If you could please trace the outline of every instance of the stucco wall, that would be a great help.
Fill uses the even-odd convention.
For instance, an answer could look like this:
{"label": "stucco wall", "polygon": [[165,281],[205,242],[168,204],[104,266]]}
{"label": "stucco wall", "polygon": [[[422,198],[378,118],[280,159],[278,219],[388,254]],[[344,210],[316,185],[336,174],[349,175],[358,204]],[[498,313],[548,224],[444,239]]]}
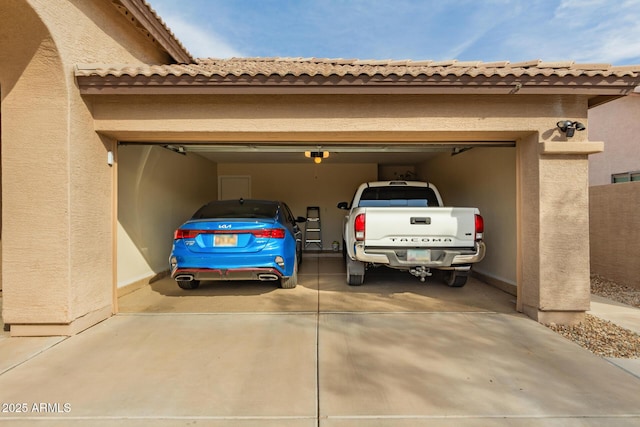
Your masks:
{"label": "stucco wall", "polygon": [[605,148],[604,152],[592,155],[589,159],[589,182],[591,186],[611,184],[611,174],[640,170],[640,94],[633,94],[599,106],[589,110],[589,126],[588,130],[590,139],[605,141]]}
{"label": "stucco wall", "polygon": [[[258,198],[282,200],[288,204],[295,216],[306,216],[306,206],[319,206],[321,210],[323,249],[330,250],[333,240],[342,243],[342,221],[347,211],[337,209],[336,204],[341,201],[351,201],[357,186],[363,182],[377,180],[377,164],[332,164],[328,161],[320,164],[315,164],[311,162],[303,164],[254,164],[230,163],[218,165],[218,175],[250,175],[252,185],[251,194],[252,198]],[[315,245],[309,248],[318,249]]]}
{"label": "stucco wall", "polygon": [[589,207],[590,221],[590,246],[591,272],[626,285],[633,286],[640,289],[640,234],[640,216],[637,211],[640,204],[640,182],[631,182],[597,186],[592,186],[589,193],[590,197]]}
{"label": "stucco wall", "polygon": [[[555,126],[559,118],[568,117],[581,119],[581,112],[586,110],[586,97],[556,95],[546,96],[523,95],[509,98],[491,95],[444,95],[440,96],[396,95],[187,95],[166,96],[162,95],[128,97],[125,104],[121,97],[104,95],[95,98],[94,123],[97,131],[121,140],[192,141],[233,141],[245,143],[249,141],[325,142],[418,142],[514,140],[532,132],[540,132],[545,140],[564,141],[564,137]],[[587,140],[587,132],[577,132],[572,141]]]}
{"label": "stucco wall", "polygon": [[[26,317],[39,321],[68,322],[72,316],[68,301],[71,270],[68,255],[71,242],[70,229],[70,218],[68,213],[70,180],[68,144],[69,107],[66,91],[66,81],[61,60],[55,55],[56,46],[46,28],[31,9],[23,2],[10,1],[0,3],[0,15],[3,21],[0,27],[0,77],[2,81],[2,139],[3,207],[3,289],[5,304],[3,314],[6,323]],[[25,239],[24,229],[38,229],[39,238]],[[51,252],[62,254],[58,260],[48,256]],[[42,309],[49,306],[57,307],[52,313]],[[17,307],[30,307],[25,310],[18,311]],[[25,29],[30,29],[33,33],[25,34]],[[20,36],[25,37],[25,42],[21,44]],[[24,53],[16,51],[24,48]]]}
{"label": "stucco wall", "polygon": [[601,150],[602,143],[587,141],[544,141],[549,137],[543,133],[539,135],[534,134],[517,142],[517,168],[518,252],[517,268],[519,294],[518,308],[540,322],[575,323],[580,321],[590,306],[589,272],[588,189],[588,152]]}
{"label": "stucco wall", "polygon": [[[113,276],[112,241],[113,233],[113,169],[106,164],[107,151],[113,148],[113,140],[96,135],[91,116],[91,107],[80,96],[75,84],[73,69],[78,62],[166,62],[168,57],[128,23],[109,2],[98,1],[3,0],[0,4],[0,84],[2,88],[3,260],[3,317],[7,324],[44,324],[67,325],[82,317],[85,327],[109,315],[111,311]],[[20,332],[12,326],[12,334],[57,334],[74,333],[71,329],[48,329],[44,331]],[[24,230],[38,230],[27,237]]]}
{"label": "stucco wall", "polygon": [[[540,222],[549,226],[540,231],[540,253],[542,258],[540,271],[541,279],[551,285],[540,294],[540,306],[546,310],[567,310],[567,302],[581,301],[584,307],[588,308],[590,303],[590,291],[581,284],[589,282],[589,258],[588,239],[589,235],[588,192],[588,161],[586,155],[581,159],[569,155],[546,157],[540,160],[540,178],[541,182],[540,203]],[[566,182],[572,182],[572,186],[567,186]],[[583,244],[575,244],[583,239]]]}
{"label": "stucco wall", "polygon": [[485,231],[484,236],[487,247],[486,258],[473,269],[478,272],[495,279],[513,285],[515,292],[516,275],[516,157],[514,148],[475,148],[454,156],[449,153],[445,153],[420,166],[418,170],[419,177],[434,183],[441,193],[445,204],[449,206],[459,206],[478,207],[485,221]]}
{"label": "stucco wall", "polygon": [[168,261],[175,229],[192,215],[196,209],[209,201],[217,199],[217,164],[193,153],[184,156],[156,146],[120,146],[118,150],[118,228],[117,253],[118,287],[124,286],[140,280],[148,278],[168,269]]}

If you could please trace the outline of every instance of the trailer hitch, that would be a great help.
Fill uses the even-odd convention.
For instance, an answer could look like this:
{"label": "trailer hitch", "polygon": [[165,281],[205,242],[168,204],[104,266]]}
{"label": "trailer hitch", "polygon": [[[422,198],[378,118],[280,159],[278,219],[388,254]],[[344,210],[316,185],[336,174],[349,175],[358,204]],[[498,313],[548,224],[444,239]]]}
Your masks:
{"label": "trailer hitch", "polygon": [[420,278],[420,282],[425,282],[425,278],[428,277],[432,276],[433,273],[430,270],[430,268],[422,266],[418,266],[410,268],[409,272],[416,277]]}

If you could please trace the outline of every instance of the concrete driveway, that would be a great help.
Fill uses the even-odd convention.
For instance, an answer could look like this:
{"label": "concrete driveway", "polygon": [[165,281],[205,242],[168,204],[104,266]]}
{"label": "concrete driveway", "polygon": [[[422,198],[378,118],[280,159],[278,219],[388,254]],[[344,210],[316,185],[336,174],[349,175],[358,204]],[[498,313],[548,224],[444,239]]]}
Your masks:
{"label": "concrete driveway", "polygon": [[305,258],[298,288],[284,291],[269,283],[205,283],[198,291],[182,291],[167,278],[120,299],[120,314],[72,338],[0,338],[0,410],[0,422],[10,425],[174,426],[183,425],[260,427],[275,426],[369,427],[450,426],[635,426],[640,424],[640,379],[514,311],[515,298],[473,279],[462,289],[451,289],[437,283],[424,284],[405,273],[383,270],[372,273],[362,287],[347,287],[340,258]]}

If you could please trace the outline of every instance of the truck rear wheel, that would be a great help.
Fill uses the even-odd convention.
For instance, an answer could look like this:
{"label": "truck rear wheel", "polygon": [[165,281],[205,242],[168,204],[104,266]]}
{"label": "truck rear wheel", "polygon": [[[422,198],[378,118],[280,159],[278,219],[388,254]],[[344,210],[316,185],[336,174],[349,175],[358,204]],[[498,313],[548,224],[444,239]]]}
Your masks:
{"label": "truck rear wheel", "polygon": [[466,284],[468,276],[468,272],[456,272],[454,269],[445,273],[445,282],[447,286],[454,287],[462,287]]}
{"label": "truck rear wheel", "polygon": [[346,244],[344,240],[342,242],[342,255],[343,261],[347,262],[346,261],[347,257],[347,253]]}
{"label": "truck rear wheel", "polygon": [[351,286],[359,286],[363,284],[364,280],[365,268],[365,263],[353,260],[347,257],[346,263],[347,277],[347,284]]}

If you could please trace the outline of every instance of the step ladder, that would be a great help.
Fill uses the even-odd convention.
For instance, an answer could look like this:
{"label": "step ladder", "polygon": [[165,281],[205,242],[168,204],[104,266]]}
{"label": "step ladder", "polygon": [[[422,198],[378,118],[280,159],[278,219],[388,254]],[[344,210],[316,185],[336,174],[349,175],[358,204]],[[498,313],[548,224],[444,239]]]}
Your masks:
{"label": "step ladder", "polygon": [[320,217],[320,208],[317,206],[308,206],[307,208],[305,228],[305,249],[312,245],[317,245],[318,250],[322,250],[321,224]]}

